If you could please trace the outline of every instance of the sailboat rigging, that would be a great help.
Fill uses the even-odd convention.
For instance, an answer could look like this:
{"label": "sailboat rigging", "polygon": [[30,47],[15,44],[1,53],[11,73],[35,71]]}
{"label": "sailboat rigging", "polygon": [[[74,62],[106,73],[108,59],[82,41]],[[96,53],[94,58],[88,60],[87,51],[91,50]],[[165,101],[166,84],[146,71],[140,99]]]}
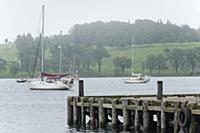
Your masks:
{"label": "sailboat rigging", "polygon": [[[146,83],[150,81],[150,76],[147,76],[145,71],[145,74],[138,73],[134,73],[133,67],[134,53],[134,37],[132,37],[131,53],[131,76],[129,77],[124,77],[123,79],[125,83],[137,84],[138,83]],[[146,58],[145,60],[145,70],[146,68]]]}
{"label": "sailboat rigging", "polygon": [[[67,90],[71,88],[73,82],[69,80],[70,81],[64,80],[62,80],[63,77],[71,75],[69,74],[60,74],[62,73],[57,74],[53,74],[45,72],[44,71],[44,39],[43,41],[44,35],[44,4],[42,7],[42,31],[41,31],[39,43],[41,43],[41,72],[40,76],[37,80],[33,80],[29,82],[29,88],[32,90]],[[34,65],[33,74],[34,74],[35,69],[37,60],[36,58],[36,61]],[[39,50],[40,44],[38,46],[37,53],[37,55]],[[38,55],[35,56],[38,57]]]}

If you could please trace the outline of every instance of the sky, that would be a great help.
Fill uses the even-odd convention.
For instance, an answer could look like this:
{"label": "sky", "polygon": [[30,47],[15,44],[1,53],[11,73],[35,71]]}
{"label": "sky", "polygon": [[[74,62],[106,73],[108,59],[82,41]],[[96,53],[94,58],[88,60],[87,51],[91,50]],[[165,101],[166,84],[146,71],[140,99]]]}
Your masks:
{"label": "sky", "polygon": [[179,25],[187,24],[191,27],[196,29],[200,27],[200,0],[0,0],[0,43],[4,41],[6,37],[11,42],[16,39],[17,35],[25,33],[31,33],[34,37],[37,36],[40,30],[39,25],[42,5],[45,5],[45,35],[50,35],[59,34],[62,29],[63,34],[67,34],[72,26],[76,24],[91,23],[89,22],[102,21],[106,22],[113,21],[119,21],[128,22],[129,19],[133,24],[136,19],[150,19],[156,21],[161,18],[165,22],[168,20],[173,23]]}

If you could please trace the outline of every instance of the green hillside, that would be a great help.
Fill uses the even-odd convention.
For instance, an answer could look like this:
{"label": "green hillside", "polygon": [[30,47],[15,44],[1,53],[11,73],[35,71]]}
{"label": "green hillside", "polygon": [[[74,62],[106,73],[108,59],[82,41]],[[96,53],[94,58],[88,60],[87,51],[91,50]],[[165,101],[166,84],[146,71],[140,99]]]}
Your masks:
{"label": "green hillside", "polygon": [[[151,44],[151,46],[144,45],[139,47],[136,46],[134,49],[134,71],[137,72],[143,72],[142,67],[142,62],[146,61],[145,60],[145,56],[147,56],[151,54],[158,55],[159,53],[163,53],[163,50],[166,48],[172,49],[173,48],[187,49],[196,47],[200,47],[200,43],[194,43],[196,42],[192,43],[180,43],[160,44]],[[109,54],[111,55],[110,58],[103,59],[102,71],[102,75],[105,76],[113,76],[114,65],[113,64],[113,60],[115,57],[119,57],[126,56],[129,58],[131,58],[131,48],[127,47],[128,48],[109,48],[111,47],[107,48]],[[9,72],[10,62],[14,61],[18,61],[18,52],[15,45],[13,44],[1,44],[0,47],[0,57],[7,61],[6,70],[2,71],[0,71],[0,77],[5,77],[12,76]],[[174,71],[166,70],[161,72],[163,76],[171,75],[175,75]],[[97,72],[97,68],[95,64],[92,68],[93,72]],[[126,69],[125,75],[127,75],[130,73],[130,69]],[[183,72],[178,73],[184,75],[186,74]]]}
{"label": "green hillside", "polygon": [[[136,47],[134,49],[134,71],[137,72],[142,72],[142,62],[146,61],[145,60],[145,56],[147,56],[151,54],[157,55],[164,52],[162,51],[166,48],[170,48],[170,49],[174,48],[187,49],[196,47],[200,47],[200,43],[193,42],[195,43],[179,43],[161,44],[153,44],[152,46],[148,46]],[[113,68],[114,68],[113,64],[113,60],[115,57],[126,56],[130,58],[131,58],[131,48],[126,48],[118,49],[108,48],[108,50],[112,58],[104,59],[104,64],[102,70],[102,72],[109,75],[109,74],[113,72]],[[164,74],[169,75],[170,75],[168,70],[167,72],[163,72]],[[127,70],[126,74],[130,73],[130,70]],[[171,71],[170,73],[172,73]]]}
{"label": "green hillside", "polygon": [[18,54],[18,53],[15,45],[13,44],[0,44],[0,57],[8,61],[9,62],[13,61],[17,61],[18,59],[17,60]]}

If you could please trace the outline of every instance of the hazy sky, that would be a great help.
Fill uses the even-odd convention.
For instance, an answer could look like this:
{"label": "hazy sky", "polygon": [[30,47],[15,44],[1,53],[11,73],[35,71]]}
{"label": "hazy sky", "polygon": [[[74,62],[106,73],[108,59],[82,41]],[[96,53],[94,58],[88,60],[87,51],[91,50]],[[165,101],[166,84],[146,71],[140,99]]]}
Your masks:
{"label": "hazy sky", "polygon": [[15,39],[18,34],[29,33],[36,37],[39,29],[38,27],[41,14],[41,7],[43,3],[45,6],[45,34],[47,35],[58,34],[61,29],[65,35],[74,24],[81,24],[87,22],[91,22],[100,20],[107,22],[112,20],[121,21],[126,21],[126,22],[130,19],[132,23],[136,19],[147,19],[156,20],[161,18],[165,23],[167,19],[168,20],[179,25],[183,24],[187,24],[194,28],[200,28],[200,0],[0,0],[0,42],[3,42],[5,38],[7,38],[12,41]]}

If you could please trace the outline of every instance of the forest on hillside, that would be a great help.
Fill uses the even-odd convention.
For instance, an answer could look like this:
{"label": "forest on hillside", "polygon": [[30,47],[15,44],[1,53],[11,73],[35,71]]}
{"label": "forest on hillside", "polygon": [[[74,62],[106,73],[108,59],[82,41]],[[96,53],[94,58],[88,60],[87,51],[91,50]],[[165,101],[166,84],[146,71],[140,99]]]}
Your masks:
{"label": "forest on hillside", "polygon": [[[76,24],[70,29],[69,33],[65,35],[61,34],[50,36],[44,38],[45,54],[45,71],[57,72],[59,56],[59,51],[58,46],[61,46],[63,55],[62,61],[63,66],[62,71],[66,72],[72,69],[77,70],[83,75],[88,76],[101,76],[102,66],[106,64],[104,64],[103,59],[107,58],[111,58],[111,54],[108,51],[109,48],[127,48],[131,46],[134,38],[134,42],[136,46],[151,46],[152,44],[159,43],[165,44],[166,43],[171,43],[200,42],[200,30],[191,28],[187,25],[183,25],[179,26],[168,21],[164,24],[161,19],[156,22],[151,20],[136,20],[134,23],[126,22],[113,21],[105,23],[100,21],[96,22],[81,24]],[[19,62],[22,68],[24,72],[29,73],[32,71],[35,60],[37,63],[37,71],[41,70],[40,69],[40,59],[36,60],[36,54],[39,47],[40,38],[38,37],[34,38],[29,32],[28,34],[18,35],[13,45],[16,45],[18,52],[18,62],[12,62],[10,68],[10,72],[14,75],[18,73],[19,69]],[[115,72],[116,68],[113,68],[113,75],[119,75],[124,73],[120,72],[117,74]],[[114,63],[113,59],[113,66],[116,65],[116,58]],[[130,64],[126,67],[130,68]],[[120,54],[118,58],[121,58]],[[130,62],[129,58],[127,61]]]}
{"label": "forest on hillside", "polygon": [[200,39],[200,34],[199,30],[193,29],[186,25],[177,26],[176,24],[172,24],[169,20],[167,23],[163,23],[161,19],[156,22],[149,20],[137,20],[132,24],[128,22],[122,22],[112,21],[108,23],[100,22],[102,21],[87,24],[77,25],[76,25],[70,30],[69,35],[70,38],[72,43],[77,44],[84,45],[82,44],[89,45],[99,45],[115,47],[126,47],[131,44],[131,39],[134,35],[135,40],[135,44],[139,45],[142,44],[163,43],[167,43],[180,42],[178,43],[186,42],[190,42],[199,41]]}

